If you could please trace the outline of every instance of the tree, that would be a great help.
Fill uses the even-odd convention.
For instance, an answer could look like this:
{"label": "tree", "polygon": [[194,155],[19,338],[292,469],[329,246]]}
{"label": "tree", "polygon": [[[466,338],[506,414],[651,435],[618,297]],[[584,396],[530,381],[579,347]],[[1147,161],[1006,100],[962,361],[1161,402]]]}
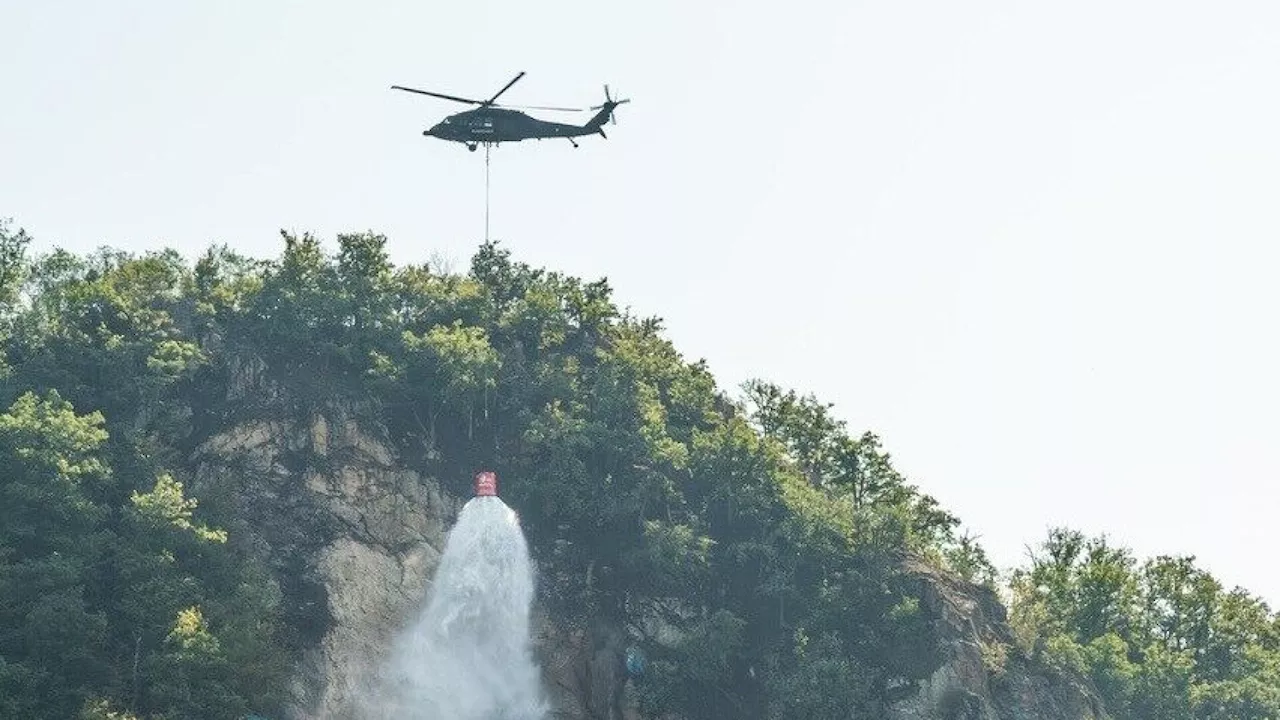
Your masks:
{"label": "tree", "polygon": [[[199,503],[184,496],[182,484],[166,473],[154,478],[150,491],[133,490],[124,504],[119,489],[133,484],[132,466],[118,472],[106,457],[109,439],[101,412],[80,414],[55,390],[42,396],[24,392],[0,418],[0,465],[5,471],[0,490],[0,690],[1,707],[34,719],[75,717],[80,712],[109,716],[115,707],[152,714],[183,680],[167,674],[181,658],[164,649],[165,626],[186,603],[218,596],[219,620],[235,654],[247,648],[262,660],[249,666],[260,674],[242,678],[225,666],[216,703],[210,688],[199,691],[202,715],[185,705],[181,717],[231,718],[233,709],[272,695],[257,683],[281,679],[269,631],[273,608],[254,604],[237,582],[217,583],[220,562],[245,562],[205,548],[224,546],[227,534],[202,523],[195,515]],[[233,632],[239,623],[258,623],[256,636]],[[215,645],[221,641],[201,618],[200,626]],[[199,682],[212,681],[202,665]]]}
{"label": "tree", "polygon": [[1076,531],[1056,527],[1031,559],[1031,567],[1014,574],[1011,621],[1023,647],[1034,656],[1053,664],[1073,667],[1091,676],[1113,714],[1138,720],[1174,718],[1271,718],[1280,714],[1280,696],[1274,690],[1280,655],[1276,616],[1259,600],[1238,589],[1225,593],[1219,582],[1188,557],[1160,556],[1138,564],[1127,549],[1112,546],[1103,538],[1088,538]]}

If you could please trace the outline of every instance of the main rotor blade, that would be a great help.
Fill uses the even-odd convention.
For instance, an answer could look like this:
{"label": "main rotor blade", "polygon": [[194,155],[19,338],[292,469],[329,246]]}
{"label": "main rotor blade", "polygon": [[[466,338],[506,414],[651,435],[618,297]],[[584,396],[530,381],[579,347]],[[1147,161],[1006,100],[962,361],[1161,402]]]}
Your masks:
{"label": "main rotor blade", "polygon": [[483,105],[484,102],[466,98],[429,91],[400,86],[392,86],[393,89],[416,93],[468,104]]}
{"label": "main rotor blade", "polygon": [[506,105],[498,105],[496,104],[491,107],[514,109],[525,109],[570,112],[582,112],[585,108],[572,108],[548,106]]}
{"label": "main rotor blade", "polygon": [[501,89],[490,98],[485,104],[492,105],[497,98],[505,92],[525,75],[525,71],[521,71]]}

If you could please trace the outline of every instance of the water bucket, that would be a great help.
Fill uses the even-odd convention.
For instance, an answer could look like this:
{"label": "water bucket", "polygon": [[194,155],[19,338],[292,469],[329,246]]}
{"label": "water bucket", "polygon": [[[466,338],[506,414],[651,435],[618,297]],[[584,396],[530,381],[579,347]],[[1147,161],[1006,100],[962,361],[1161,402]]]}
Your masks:
{"label": "water bucket", "polygon": [[491,471],[482,471],[476,474],[474,482],[474,489],[476,497],[483,496],[497,496],[497,481],[496,474]]}

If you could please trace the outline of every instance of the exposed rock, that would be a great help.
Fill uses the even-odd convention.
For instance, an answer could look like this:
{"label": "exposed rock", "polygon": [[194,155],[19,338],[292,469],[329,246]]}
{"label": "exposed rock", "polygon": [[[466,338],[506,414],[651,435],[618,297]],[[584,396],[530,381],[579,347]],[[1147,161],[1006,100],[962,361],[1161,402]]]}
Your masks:
{"label": "exposed rock", "polygon": [[913,693],[892,706],[888,717],[892,720],[1102,720],[1108,718],[1096,693],[1083,679],[1069,677],[1046,669],[1036,668],[1017,650],[1004,607],[991,589],[960,581],[917,560],[907,560],[903,568],[913,580],[925,611],[934,619],[934,635],[942,650],[943,664],[927,678],[917,684]]}
{"label": "exposed rock", "polygon": [[623,661],[627,639],[621,629],[601,622],[594,623],[590,628],[560,626],[543,616],[535,627],[534,645],[541,664],[545,683],[553,709],[549,720],[641,720],[640,714],[623,701],[628,681]]}
{"label": "exposed rock", "polygon": [[395,632],[418,609],[440,556],[450,519],[455,517],[460,503],[443,497],[434,481],[393,465],[394,455],[385,442],[350,417],[337,413],[328,417],[317,415],[308,423],[251,420],[210,438],[198,451],[196,481],[204,494],[230,499],[259,550],[276,568],[291,618],[301,624],[307,649],[293,686],[294,705],[290,718],[352,718],[354,693],[375,672]]}

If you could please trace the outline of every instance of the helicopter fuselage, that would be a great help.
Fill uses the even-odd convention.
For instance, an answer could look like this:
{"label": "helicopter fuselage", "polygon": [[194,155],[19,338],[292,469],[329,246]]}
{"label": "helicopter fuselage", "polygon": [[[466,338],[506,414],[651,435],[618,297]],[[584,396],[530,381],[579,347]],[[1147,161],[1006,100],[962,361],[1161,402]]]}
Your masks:
{"label": "helicopter fuselage", "polygon": [[539,120],[517,110],[490,107],[466,111],[449,116],[422,134],[444,140],[464,143],[470,145],[481,143],[515,142],[530,139],[576,137],[598,133],[599,127],[593,127],[592,123],[582,126]]}

